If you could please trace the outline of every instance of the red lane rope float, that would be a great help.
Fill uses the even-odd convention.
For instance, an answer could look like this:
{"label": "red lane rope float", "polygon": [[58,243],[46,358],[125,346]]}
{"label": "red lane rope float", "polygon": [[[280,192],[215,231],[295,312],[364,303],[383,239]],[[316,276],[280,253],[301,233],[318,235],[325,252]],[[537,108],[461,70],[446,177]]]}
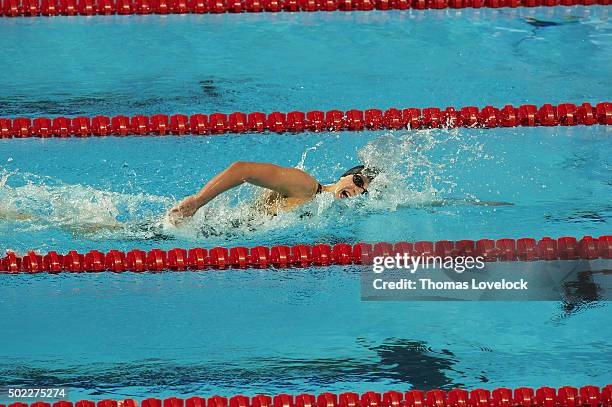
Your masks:
{"label": "red lane rope float", "polygon": [[287,245],[224,248],[216,247],[209,250],[202,248],[181,249],[175,248],[170,250],[152,249],[147,252],[136,249],[126,252],[111,250],[106,253],[96,250],[83,254],[73,250],[64,255],[51,251],[44,255],[31,251],[24,256],[18,256],[12,251],[0,260],[0,273],[77,272],[125,272],[151,272],[220,269],[271,268],[296,268],[318,266],[370,264],[375,256],[393,256],[399,253],[414,256],[473,256],[482,256],[487,262],[514,261],[600,259],[612,259],[612,234],[597,238],[586,236],[579,240],[574,237],[561,237],[557,239],[545,237],[537,241],[532,238],[509,239],[505,238],[496,240],[486,239],[479,240],[399,242],[395,243],[381,242],[373,244],[359,243],[353,245],[342,243],[333,246],[325,244],[285,246]]}
{"label": "red lane rope float", "polygon": [[447,392],[442,390],[432,390],[428,391],[414,390],[404,392],[392,391],[381,393],[370,391],[361,394],[350,392],[336,394],[332,393],[291,395],[283,394],[272,396],[260,394],[252,397],[237,395],[231,397],[213,396],[208,398],[196,397],[183,398],[171,397],[165,399],[149,398],[139,401],[132,399],[116,400],[106,399],[98,401],[82,400],[73,403],[69,401],[58,401],[53,403],[37,402],[29,404],[21,402],[12,403],[7,407],[139,407],[222,407],[608,407],[612,406],[612,384],[601,388],[596,386],[588,385],[580,388],[565,386],[560,388],[542,387],[535,389],[527,387],[518,387],[513,390],[508,388],[498,388],[493,390],[479,389],[468,390],[460,389],[453,389]]}
{"label": "red lane rope float", "polygon": [[502,108],[487,106],[481,109],[471,106],[459,108],[448,107],[444,110],[435,107],[420,109],[416,108],[390,109],[383,111],[379,109],[356,110],[352,109],[345,112],[339,110],[302,112],[294,111],[288,113],[274,112],[267,114],[260,112],[226,114],[222,113],[185,115],[177,114],[169,116],[164,114],[124,116],[66,117],[10,118],[0,118],[0,138],[53,137],[71,137],[145,135],[190,134],[201,135],[230,133],[263,132],[267,131],[280,133],[289,132],[319,131],[424,129],[465,127],[470,128],[485,128],[527,126],[539,126],[612,125],[612,102],[602,102],[594,106],[589,103],[578,105],[566,103],[558,105],[546,104],[541,106],[531,105],[512,106],[508,104]]}
{"label": "red lane rope float", "polygon": [[12,17],[25,16],[73,16],[149,14],[184,14],[189,13],[200,14],[209,13],[213,14],[226,13],[261,12],[368,11],[372,10],[441,9],[483,8],[518,7],[593,5],[609,5],[611,0],[0,0],[0,16]]}

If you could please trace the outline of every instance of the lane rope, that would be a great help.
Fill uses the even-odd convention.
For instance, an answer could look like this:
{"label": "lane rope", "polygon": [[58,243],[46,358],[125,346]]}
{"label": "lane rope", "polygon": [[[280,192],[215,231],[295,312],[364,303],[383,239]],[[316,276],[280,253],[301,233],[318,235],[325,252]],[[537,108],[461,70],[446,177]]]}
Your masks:
{"label": "lane rope", "polygon": [[226,114],[222,113],[185,115],[177,114],[169,116],[165,114],[124,116],[67,117],[9,118],[0,118],[0,138],[56,137],[125,136],[131,135],[148,136],[170,135],[201,135],[255,132],[298,133],[303,132],[420,129],[465,127],[470,128],[488,128],[526,126],[541,126],[612,125],[612,102],[601,102],[594,106],[588,102],[577,105],[566,103],[557,105],[545,104],[541,106],[529,105],[496,107],[486,106],[481,109],[471,106],[459,108],[449,107],[442,109],[434,107],[421,109],[417,108],[368,109],[364,111],[353,109],[344,112],[339,110],[302,112],[294,111],[288,113],[274,112],[267,114],[260,112]]}
{"label": "lane rope", "polygon": [[14,402],[7,407],[139,407],[202,407],[612,407],[612,384],[601,388],[589,384],[579,388],[568,386],[558,388],[542,387],[535,389],[527,387],[518,387],[513,390],[508,388],[498,388],[491,390],[478,388],[470,391],[463,389],[453,389],[448,392],[436,389],[427,391],[413,390],[404,392],[390,391],[382,393],[370,391],[360,394],[353,392],[348,392],[337,394],[331,393],[290,395],[292,394],[282,394],[272,396],[261,394],[251,397],[236,395],[229,398],[221,396],[213,396],[208,398],[196,397],[183,398],[171,397],[163,399],[147,398],[140,401],[133,399],[114,400],[104,399],[99,401],[81,400],[74,403],[67,401],[57,401],[52,404],[45,402],[26,403],[22,402]]}
{"label": "lane rope", "polygon": [[290,246],[285,245],[226,248],[222,247],[185,249],[175,248],[167,251],[156,248],[148,251],[136,249],[127,252],[112,250],[105,253],[95,249],[83,254],[73,250],[64,255],[51,251],[43,255],[32,251],[21,257],[10,250],[0,261],[0,273],[121,272],[152,272],[198,270],[213,270],[257,268],[295,268],[320,266],[371,264],[375,256],[393,256],[406,253],[410,256],[431,257],[482,256],[486,262],[513,261],[600,259],[612,259],[612,234],[598,237],[585,236],[579,240],[574,237],[561,237],[557,239],[546,237],[538,240],[531,238],[509,239],[482,239],[478,240],[399,242],[395,243],[381,242],[373,244],[363,243],[350,244],[342,243],[334,245],[322,244],[301,244]]}
{"label": "lane rope", "polygon": [[575,6],[609,5],[611,0],[115,0],[0,0],[0,16],[10,17],[27,16],[74,16],[152,14],[205,14],[261,12],[367,11],[373,10],[442,9],[484,8],[558,6]]}

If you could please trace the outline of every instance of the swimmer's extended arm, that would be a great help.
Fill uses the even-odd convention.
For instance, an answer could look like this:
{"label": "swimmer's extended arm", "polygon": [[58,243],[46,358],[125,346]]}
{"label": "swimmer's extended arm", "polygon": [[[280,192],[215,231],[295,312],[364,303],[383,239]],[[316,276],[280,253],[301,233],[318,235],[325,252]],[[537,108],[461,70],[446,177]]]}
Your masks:
{"label": "swimmer's extended arm", "polygon": [[283,167],[268,163],[244,162],[236,162],[228,168],[211,179],[197,194],[189,196],[171,210],[170,215],[188,217],[196,213],[199,208],[205,205],[217,196],[228,190],[244,183],[248,183],[275,191],[286,197],[310,197],[315,193],[318,185],[317,181],[308,174],[298,169]]}

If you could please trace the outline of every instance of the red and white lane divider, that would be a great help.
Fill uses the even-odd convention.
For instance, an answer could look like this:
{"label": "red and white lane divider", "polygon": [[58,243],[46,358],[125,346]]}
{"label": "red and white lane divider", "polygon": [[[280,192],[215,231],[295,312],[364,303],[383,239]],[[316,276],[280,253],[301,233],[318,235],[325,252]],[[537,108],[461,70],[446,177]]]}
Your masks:
{"label": "red and white lane divider", "polygon": [[445,9],[519,7],[594,5],[609,5],[611,0],[0,0],[0,16],[12,17],[25,16],[73,16],[151,14],[206,14],[260,12],[368,11],[372,10]]}
{"label": "red and white lane divider", "polygon": [[472,106],[459,108],[449,107],[442,109],[435,107],[421,109],[417,108],[391,109],[384,110],[376,109],[359,110],[353,109],[344,112],[339,110],[302,112],[294,111],[288,113],[274,112],[267,114],[260,112],[226,114],[222,113],[185,115],[179,114],[172,115],[158,114],[150,116],[136,115],[130,117],[122,115],[112,117],[104,116],[87,117],[83,116],[76,117],[0,118],[0,138],[53,137],[125,136],[130,135],[149,136],[173,134],[178,135],[192,134],[197,135],[255,132],[300,132],[418,129],[465,127],[470,128],[485,128],[527,126],[541,126],[612,125],[612,102],[601,102],[594,106],[589,103],[578,105],[566,103],[557,105],[545,104],[541,106],[529,105],[496,107],[486,106],[482,109]]}
{"label": "red and white lane divider", "polygon": [[105,399],[97,402],[84,400],[74,402],[60,401],[52,403],[40,402],[31,403],[17,402],[7,405],[11,407],[137,407],[200,407],[612,407],[612,384],[601,388],[596,386],[588,385],[580,388],[565,386],[558,389],[547,387],[534,388],[522,387],[513,389],[499,388],[493,390],[479,389],[470,390],[454,389],[447,392],[440,390],[421,391],[413,390],[404,392],[392,391],[381,393],[371,391],[361,394],[350,392],[336,394],[332,393],[291,395],[283,394],[272,396],[262,394],[251,397],[236,395],[232,397],[213,396],[208,398],[196,397],[183,398],[171,397],[165,399],[149,398],[139,401],[132,399],[115,400]]}
{"label": "red and white lane divider", "polygon": [[137,249],[127,252],[112,250],[106,253],[96,250],[83,254],[73,250],[64,255],[51,251],[44,255],[31,251],[24,256],[18,256],[13,252],[8,252],[0,261],[0,273],[19,273],[101,272],[105,271],[116,272],[149,272],[219,269],[270,268],[294,268],[337,265],[370,264],[375,256],[393,256],[399,253],[414,256],[470,256],[474,257],[481,256],[488,262],[503,261],[513,261],[597,259],[612,259],[612,236],[607,235],[596,238],[586,236],[578,240],[573,237],[562,237],[555,239],[548,237],[537,240],[530,238],[493,240],[489,239],[478,240],[399,242],[394,244],[383,242],[373,244],[359,243],[352,245],[343,243],[334,245],[321,244],[285,246],[287,245],[224,248],[216,247],[209,250],[202,248],[183,249],[175,248],[170,250],[152,249],[147,252]]}

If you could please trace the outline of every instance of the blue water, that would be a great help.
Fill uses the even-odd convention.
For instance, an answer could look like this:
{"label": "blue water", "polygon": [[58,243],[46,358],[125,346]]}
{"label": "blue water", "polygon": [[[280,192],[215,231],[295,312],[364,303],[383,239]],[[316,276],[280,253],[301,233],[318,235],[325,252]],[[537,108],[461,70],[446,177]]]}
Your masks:
{"label": "blue water", "polygon": [[[141,249],[203,246],[526,237],[609,234],[612,215],[612,140],[609,127],[573,127],[451,130],[188,137],[107,138],[78,140],[0,140],[0,248],[18,251]],[[376,303],[360,301],[358,272],[353,268],[333,267],[326,269],[207,272],[196,273],[3,276],[0,281],[0,385],[68,386],[71,399],[86,398],[347,391],[468,387],[598,385],[610,383],[609,307],[608,303]],[[605,6],[547,9],[348,13],[3,19],[0,25],[0,116],[183,113],[348,108],[578,102],[610,100],[612,56],[611,27]],[[338,201],[322,195],[299,211],[264,220],[249,206],[257,192],[247,186],[219,198],[179,229],[163,223],[164,210],[236,160],[266,161],[303,168],[323,183],[334,181],[346,168],[362,162],[382,168],[367,197]],[[526,15],[561,24],[539,29],[525,22]],[[509,202],[507,206],[476,206],[478,200]]]}
{"label": "blue water", "polygon": [[[450,240],[485,238],[602,235],[610,233],[611,205],[611,159],[612,139],[606,126],[595,127],[437,131],[382,133],[365,133],[199,137],[117,138],[58,140],[25,139],[0,143],[6,185],[0,189],[0,209],[30,214],[34,219],[0,222],[0,246],[23,252],[29,249],[63,251],[101,249],[162,248],[227,245],[288,244],[324,242]],[[257,215],[250,205],[257,193],[254,187],[244,187],[216,200],[180,229],[163,224],[163,213],[179,199],[200,189],[204,182],[237,160],[267,161],[287,166],[297,166],[306,151],[303,168],[323,183],[334,181],[344,170],[359,163],[359,156],[385,169],[383,175],[372,184],[370,197],[335,201],[325,193],[303,209],[268,219]],[[509,202],[511,206],[474,206],[472,200]],[[120,228],[90,232],[90,225],[115,225],[120,220]]]}
{"label": "blue water", "polygon": [[[232,15],[107,16],[42,19],[4,19],[0,25],[3,73],[0,79],[0,116],[17,115],[137,114],[172,113],[295,110],[445,106],[565,102],[602,101],[610,99],[612,54],[611,27],[606,6],[487,10],[448,10],[341,13],[296,13]],[[563,25],[539,28],[526,23],[526,16]]]}
{"label": "blue water", "polygon": [[12,385],[65,386],[71,388],[71,399],[192,395],[323,392],[449,388],[458,386],[487,388],[529,386],[604,385],[610,381],[609,306],[595,304],[567,311],[555,302],[519,303],[360,302],[358,274],[352,269],[334,268],[291,271],[248,271],[148,274],[111,274],[44,276],[13,276],[1,279],[3,334],[0,339],[2,361],[0,371],[4,382]]}

